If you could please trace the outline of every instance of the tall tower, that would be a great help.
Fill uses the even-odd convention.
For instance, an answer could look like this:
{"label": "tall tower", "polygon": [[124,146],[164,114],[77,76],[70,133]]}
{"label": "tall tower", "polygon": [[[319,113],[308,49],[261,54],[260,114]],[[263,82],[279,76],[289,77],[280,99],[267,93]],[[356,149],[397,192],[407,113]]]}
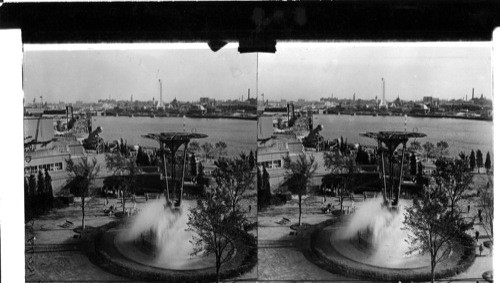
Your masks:
{"label": "tall tower", "polygon": [[382,80],[382,97],[381,106],[386,106],[385,90],[385,81],[383,77]]}
{"label": "tall tower", "polygon": [[[256,92],[257,106],[258,104],[259,91],[258,88],[258,80],[259,74],[258,76],[259,67],[258,62],[259,64],[258,53],[257,51],[256,56]],[[263,96],[262,101],[262,105],[265,105],[264,98]]]}
{"label": "tall tower", "polygon": [[162,84],[161,79],[157,79],[159,80],[159,87],[160,95],[159,106],[161,107],[163,105],[162,94]]}

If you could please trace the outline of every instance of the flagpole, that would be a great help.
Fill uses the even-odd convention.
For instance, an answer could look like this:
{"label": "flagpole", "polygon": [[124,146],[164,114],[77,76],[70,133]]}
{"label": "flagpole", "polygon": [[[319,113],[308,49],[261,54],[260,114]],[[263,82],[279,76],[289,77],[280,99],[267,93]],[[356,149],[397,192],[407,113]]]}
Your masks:
{"label": "flagpole", "polygon": [[258,90],[258,70],[259,72],[258,64],[259,62],[258,57],[258,53],[257,51],[256,62],[257,60],[256,65],[257,66],[256,73],[256,94],[258,100],[259,91]]}

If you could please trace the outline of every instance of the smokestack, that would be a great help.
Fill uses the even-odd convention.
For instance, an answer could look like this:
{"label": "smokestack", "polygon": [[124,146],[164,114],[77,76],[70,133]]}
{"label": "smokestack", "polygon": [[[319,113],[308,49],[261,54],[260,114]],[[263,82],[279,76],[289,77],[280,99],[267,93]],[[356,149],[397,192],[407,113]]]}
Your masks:
{"label": "smokestack", "polygon": [[248,89],[248,101],[250,98],[250,89]]}
{"label": "smokestack", "polygon": [[290,112],[290,105],[291,104],[287,103],[287,121],[291,120],[290,119],[290,114],[289,116]]}
{"label": "smokestack", "polygon": [[472,88],[472,99],[474,99],[474,88]]}
{"label": "smokestack", "polygon": [[161,107],[163,102],[162,101],[162,83],[160,78],[159,81],[160,93],[160,97],[159,106]]}

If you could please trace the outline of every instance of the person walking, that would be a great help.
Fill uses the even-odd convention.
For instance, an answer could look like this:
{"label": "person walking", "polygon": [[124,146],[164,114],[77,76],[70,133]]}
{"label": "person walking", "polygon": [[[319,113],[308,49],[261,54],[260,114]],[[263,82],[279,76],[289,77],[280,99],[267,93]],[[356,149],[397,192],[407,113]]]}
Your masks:
{"label": "person walking", "polygon": [[483,253],[484,249],[482,242],[479,246],[480,257],[481,255],[482,257],[482,251]]}
{"label": "person walking", "polygon": [[468,212],[466,213],[470,213],[470,202],[467,206],[467,210]]}
{"label": "person walking", "polygon": [[480,235],[479,231],[476,230],[475,235],[476,241],[478,241],[479,237],[479,233]]}

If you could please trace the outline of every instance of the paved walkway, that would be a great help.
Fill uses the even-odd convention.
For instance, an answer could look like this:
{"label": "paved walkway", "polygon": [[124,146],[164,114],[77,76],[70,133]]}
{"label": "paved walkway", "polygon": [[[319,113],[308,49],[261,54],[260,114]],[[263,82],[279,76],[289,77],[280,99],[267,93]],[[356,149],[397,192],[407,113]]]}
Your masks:
{"label": "paved walkway", "polygon": [[[348,281],[367,282],[353,278],[347,278],[340,275],[327,272],[307,260],[301,252],[293,244],[295,237],[290,235],[290,225],[298,222],[298,205],[295,200],[282,206],[274,206],[258,213],[259,224],[258,228],[259,242],[259,267],[258,272],[260,281],[289,280],[295,280],[344,282]],[[456,276],[439,281],[446,282],[485,282],[482,277],[482,273],[493,269],[493,261],[490,249],[485,248],[482,256],[478,256],[471,267],[466,271]],[[320,213],[320,209],[323,204],[323,197],[311,197],[306,199],[305,203],[302,207],[302,223],[315,224],[322,222],[335,216]],[[471,200],[471,210],[466,217],[472,217],[478,214],[476,205],[478,198],[474,196]],[[487,179],[485,175],[475,176],[475,184],[479,187],[484,187]],[[485,235],[482,226],[476,221],[473,230],[468,232],[473,236],[476,230],[480,231],[480,235]],[[336,209],[340,209],[338,198],[328,197],[326,203],[332,203]],[[363,202],[363,196],[355,196],[354,202]],[[351,200],[344,200],[344,207],[351,207]],[[467,212],[467,201],[461,204],[463,211]],[[479,243],[485,241],[485,237],[480,237]],[[284,219],[291,220],[285,223]],[[476,192],[471,190],[471,194]]]}
{"label": "paved walkway", "polygon": [[[80,202],[76,202],[66,208],[52,211],[33,222],[33,226],[35,233],[35,240],[34,247],[27,242],[25,251],[26,267],[25,282],[56,282],[67,281],[90,282],[137,282],[137,281],[115,275],[108,272],[93,264],[79,248],[80,240],[74,236],[78,235],[72,229],[81,226],[81,211]],[[86,210],[86,226],[98,227],[117,219],[113,216],[104,215],[104,198],[94,198],[89,200]],[[251,271],[228,281],[256,281],[257,275],[257,265]],[[109,198],[109,205],[118,206],[118,211],[121,211],[121,200]],[[256,206],[247,215],[251,221],[256,221]],[[143,207],[146,203],[145,199],[137,196],[137,209]],[[254,199],[243,199],[242,204],[246,209],[250,203],[255,203]],[[126,202],[126,208],[133,208],[133,202]],[[31,233],[26,231],[26,239],[30,238]]]}

